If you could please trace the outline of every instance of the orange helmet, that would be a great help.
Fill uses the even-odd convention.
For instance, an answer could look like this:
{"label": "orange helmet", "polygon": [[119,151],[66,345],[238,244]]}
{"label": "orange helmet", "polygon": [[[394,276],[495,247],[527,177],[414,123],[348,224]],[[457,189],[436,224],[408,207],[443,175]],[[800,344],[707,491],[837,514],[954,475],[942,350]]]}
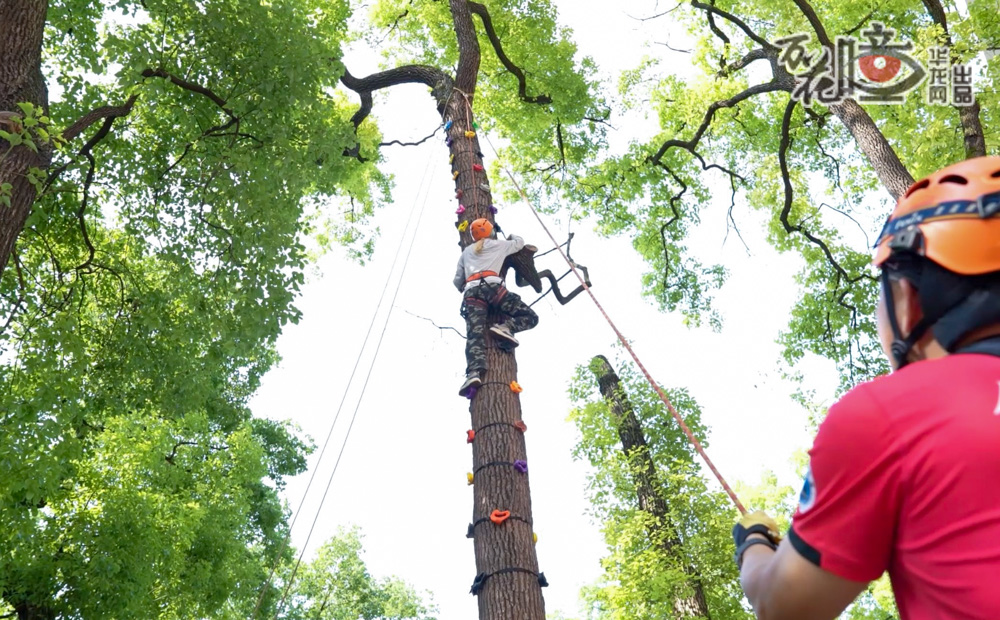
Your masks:
{"label": "orange helmet", "polygon": [[[948,351],[953,352],[960,346],[964,336],[977,329],[1000,323],[1000,280],[975,277],[1000,273],[1000,157],[983,157],[966,160],[942,169],[913,184],[899,200],[877,241],[874,264],[882,268],[881,284],[894,340],[890,349],[899,369],[907,365],[909,352],[928,330],[932,330],[937,341]],[[896,269],[905,264],[918,292],[923,317],[906,335],[902,333],[895,312],[888,267]],[[917,265],[911,261],[913,256],[922,257]]]}
{"label": "orange helmet", "polygon": [[874,264],[881,267],[895,251],[916,253],[953,272],[964,275],[977,275],[1000,271],[1000,164],[1000,156],[987,156],[970,159],[944,168],[913,184],[898,202],[877,242]]}
{"label": "orange helmet", "polygon": [[493,232],[493,226],[486,218],[480,218],[472,221],[470,228],[473,239],[477,241],[491,236]]}

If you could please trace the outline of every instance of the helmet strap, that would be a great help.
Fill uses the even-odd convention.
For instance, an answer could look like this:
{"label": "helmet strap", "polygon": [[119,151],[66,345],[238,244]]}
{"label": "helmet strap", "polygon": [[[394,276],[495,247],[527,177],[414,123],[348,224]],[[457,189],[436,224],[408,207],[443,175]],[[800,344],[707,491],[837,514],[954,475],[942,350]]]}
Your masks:
{"label": "helmet strap", "polygon": [[894,298],[890,284],[888,269],[883,269],[881,276],[882,289],[890,326],[893,334],[893,342],[891,346],[891,353],[896,362],[896,371],[900,370],[909,364],[908,356],[914,346],[934,323],[925,316],[917,323],[908,335],[903,335],[897,318]]}

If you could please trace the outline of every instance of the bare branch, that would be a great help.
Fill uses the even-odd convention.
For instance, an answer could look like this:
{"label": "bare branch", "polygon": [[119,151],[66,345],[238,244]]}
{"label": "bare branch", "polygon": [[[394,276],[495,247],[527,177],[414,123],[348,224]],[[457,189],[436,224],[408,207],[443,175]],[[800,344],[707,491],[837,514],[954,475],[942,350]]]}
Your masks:
{"label": "bare branch", "polygon": [[532,97],[526,94],[526,78],[524,72],[510,60],[503,50],[502,44],[497,34],[487,7],[481,4],[469,1],[468,6],[472,14],[478,15],[483,22],[484,28],[498,58],[507,71],[516,77],[518,81],[518,95],[521,100],[527,103],[544,105],[552,102],[551,96],[544,94]]}
{"label": "bare branch", "polygon": [[147,68],[141,74],[144,78],[157,77],[166,79],[181,88],[204,96],[213,102],[229,116],[232,118],[237,118],[236,114],[227,107],[227,101],[208,88],[195,83],[189,82],[171,74],[163,69],[155,69]]}
{"label": "bare branch", "polygon": [[768,50],[777,51],[778,48],[753,31],[743,20],[727,12],[709,4],[706,4],[697,0],[693,0],[691,4],[695,7],[724,18],[742,31],[752,40],[756,42],[764,48]]}
{"label": "bare branch", "polygon": [[441,127],[437,127],[433,133],[418,141],[414,142],[405,143],[398,140],[394,140],[389,142],[382,142],[379,146],[388,146],[397,145],[405,147],[410,146],[416,146],[420,145],[424,143],[428,140],[432,138],[440,131]]}
{"label": "bare branch", "polygon": [[128,115],[131,111],[138,97],[137,95],[132,95],[123,105],[117,106],[103,106],[90,111],[82,116],[65,130],[62,133],[62,138],[69,142],[74,139],[96,121],[110,117],[120,117]]}
{"label": "bare branch", "polygon": [[441,326],[429,318],[421,316],[404,309],[404,313],[405,312],[416,318],[424,320],[429,322],[435,327],[442,331],[449,330],[453,331],[457,334],[463,339],[467,339],[465,335],[460,332],[457,328],[450,326]]}
{"label": "bare branch", "polygon": [[807,0],[793,0],[796,5],[807,19],[815,32],[820,43],[825,47],[833,49],[834,45],[817,14]]}

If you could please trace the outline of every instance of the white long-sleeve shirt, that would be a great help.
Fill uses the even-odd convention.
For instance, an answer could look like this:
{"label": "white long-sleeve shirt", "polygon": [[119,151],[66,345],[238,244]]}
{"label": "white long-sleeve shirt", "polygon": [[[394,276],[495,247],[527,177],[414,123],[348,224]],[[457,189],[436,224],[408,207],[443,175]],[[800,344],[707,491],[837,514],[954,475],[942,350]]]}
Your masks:
{"label": "white long-sleeve shirt", "polygon": [[[501,270],[506,257],[517,252],[523,248],[525,244],[523,239],[515,235],[509,235],[508,240],[500,240],[489,238],[485,238],[481,254],[475,252],[475,243],[465,248],[458,262],[456,273],[453,281],[457,289],[462,292],[481,283],[479,279],[472,282],[467,282],[468,278],[477,273],[485,271],[492,271],[499,274]],[[486,283],[497,284],[503,281],[498,277],[490,276],[485,278]]]}

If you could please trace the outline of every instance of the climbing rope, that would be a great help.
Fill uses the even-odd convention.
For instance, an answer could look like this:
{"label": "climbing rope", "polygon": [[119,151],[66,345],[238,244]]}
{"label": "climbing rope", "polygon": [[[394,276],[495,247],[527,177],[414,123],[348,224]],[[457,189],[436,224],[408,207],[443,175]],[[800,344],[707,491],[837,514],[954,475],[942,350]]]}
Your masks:
{"label": "climbing rope", "polygon": [[[285,602],[313,533],[343,455],[352,430],[386,331],[399,290],[406,271],[415,240],[429,196],[429,187],[424,186],[431,165],[432,157],[428,162],[415,195],[413,206],[404,227],[404,237],[410,229],[410,223],[417,209],[420,193],[425,192],[398,280],[389,307],[390,309],[378,338],[375,350],[343,441],[307,536],[276,610],[276,618],[279,616]],[[288,532],[272,567],[267,581],[261,591],[252,618],[256,617],[267,589],[270,585],[278,563],[291,535],[292,529],[305,501],[342,410],[347,394],[351,387],[363,353],[367,346],[374,324],[383,304],[388,287],[402,251],[402,241],[398,246],[381,294],[336,413],[314,469]]]}
{"label": "climbing rope", "polygon": [[[741,514],[746,514],[746,510],[735,493],[715,466],[700,442],[692,432],[677,411],[663,390],[655,381],[623,335],[599,302],[589,286],[578,270],[576,265],[565,253],[511,172],[502,162],[498,152],[487,134],[482,134],[493,151],[504,172],[510,179],[522,198],[572,271],[576,276],[622,344],[629,353],[649,383],[664,403],[670,413],[677,422],[689,441],[707,465]],[[466,106],[470,105],[466,97]]]}

